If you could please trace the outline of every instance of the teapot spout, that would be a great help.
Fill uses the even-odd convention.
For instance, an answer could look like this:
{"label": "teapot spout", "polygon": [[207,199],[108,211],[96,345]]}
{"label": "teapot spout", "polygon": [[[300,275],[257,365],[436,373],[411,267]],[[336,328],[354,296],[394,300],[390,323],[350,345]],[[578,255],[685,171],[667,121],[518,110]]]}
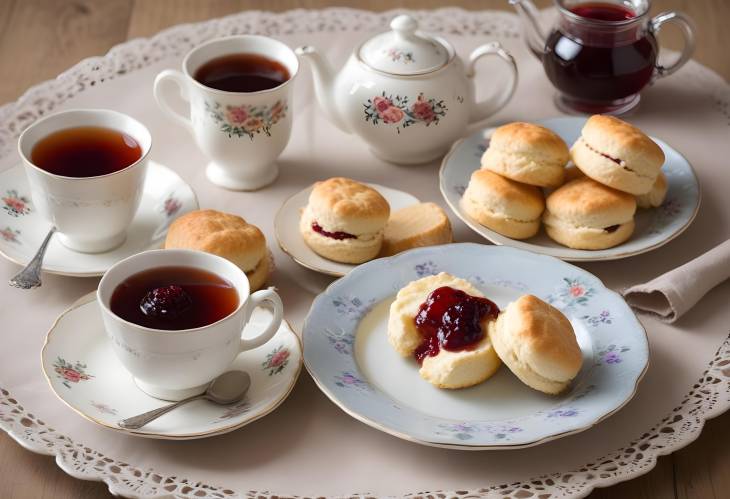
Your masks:
{"label": "teapot spout", "polygon": [[509,0],[509,3],[514,6],[521,20],[523,26],[525,37],[528,47],[535,56],[539,59],[543,58],[547,38],[539,22],[539,12],[537,8],[531,0]]}
{"label": "teapot spout", "polygon": [[308,60],[311,66],[313,75],[314,87],[316,98],[325,114],[333,124],[346,133],[352,133],[341,117],[335,105],[334,83],[335,79],[335,74],[330,64],[314,47],[305,45],[295,49],[295,53],[303,58]]}

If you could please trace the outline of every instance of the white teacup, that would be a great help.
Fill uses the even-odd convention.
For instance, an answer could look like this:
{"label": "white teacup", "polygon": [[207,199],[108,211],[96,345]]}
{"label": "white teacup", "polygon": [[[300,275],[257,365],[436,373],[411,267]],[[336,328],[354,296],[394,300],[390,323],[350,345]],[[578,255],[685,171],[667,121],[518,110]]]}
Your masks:
{"label": "white teacup", "polygon": [[[210,381],[223,373],[240,353],[263,345],[273,337],[279,328],[283,317],[283,305],[277,293],[271,289],[263,290],[251,294],[247,277],[239,267],[222,257],[198,251],[174,249],[145,251],[122,260],[109,269],[101,280],[97,292],[104,325],[115,353],[125,367],[133,376],[138,387],[151,396],[166,400],[179,400],[203,392]],[[124,320],[111,311],[110,301],[116,286],[135,273],[160,266],[180,266],[197,268],[211,272],[232,283],[238,293],[239,303],[235,311],[223,319],[203,327],[181,330],[161,330],[144,327]],[[269,302],[274,312],[270,324],[255,338],[241,338],[242,332],[254,309],[265,302]]]}
{"label": "white teacup", "polygon": [[[191,132],[202,152],[211,160],[206,169],[207,178],[216,185],[233,190],[256,190],[273,182],[278,175],[278,167],[275,161],[288,143],[292,124],[292,99],[293,81],[298,73],[299,61],[293,51],[283,43],[268,37],[252,35],[238,35],[209,41],[195,48],[187,54],[182,63],[182,72],[175,70],[165,70],[158,74],[154,83],[154,95],[160,109]],[[271,89],[252,92],[230,92],[207,87],[193,77],[200,67],[214,58],[239,53],[259,54],[280,63],[289,71],[290,79]],[[168,101],[170,88],[165,85],[168,80],[176,83],[182,97],[189,102],[190,119],[175,111]]]}
{"label": "white teacup", "polygon": [[[29,183],[33,202],[38,211],[57,228],[59,241],[71,250],[88,253],[97,253],[110,250],[122,244],[126,238],[126,231],[133,218],[141,200],[151,144],[151,135],[147,128],[136,120],[122,113],[104,109],[80,109],[59,112],[38,120],[27,128],[19,138],[18,147]],[[59,130],[83,126],[92,126],[109,128],[125,133],[137,141],[142,150],[142,155],[136,162],[114,173],[91,177],[68,177],[54,174],[37,167],[31,160],[31,152],[38,141]]]}

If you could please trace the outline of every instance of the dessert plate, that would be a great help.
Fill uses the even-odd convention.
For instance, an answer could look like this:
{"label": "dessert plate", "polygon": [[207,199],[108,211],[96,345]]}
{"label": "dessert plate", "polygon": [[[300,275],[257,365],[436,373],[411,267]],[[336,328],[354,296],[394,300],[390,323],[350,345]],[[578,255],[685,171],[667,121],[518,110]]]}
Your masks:
{"label": "dessert plate", "polygon": [[[309,187],[293,195],[284,202],[276,215],[274,223],[276,237],[280,248],[299,264],[309,269],[332,276],[341,277],[354,269],[358,265],[335,262],[320,256],[307,246],[299,231],[299,223],[301,210],[307,205],[309,196],[313,186]],[[417,198],[408,193],[376,184],[367,184],[382,194],[390,205],[391,212],[419,202]]]}
{"label": "dessert plate", "polygon": [[[119,420],[142,413],[169,403],[154,398],[139,390],[112,350],[102,323],[98,302],[94,292],[81,298],[58,318],[48,333],[41,354],[42,369],[52,390],[66,405],[85,418],[104,427],[127,434],[151,438],[180,440],[201,438],[232,431],[256,420],[271,412],[286,399],[297,379],[301,369],[302,357],[299,339],[285,321],[271,341],[260,347],[244,352],[237,357],[231,368],[247,371],[251,377],[251,386],[243,401],[229,406],[218,405],[206,400],[194,401],[172,411],[138,430],[127,430],[116,426]],[[256,308],[243,336],[255,336],[268,322],[269,310]]]}
{"label": "dessert plate", "polygon": [[[337,405],[356,419],[397,437],[431,446],[468,449],[498,449],[527,447],[585,430],[617,411],[631,399],[648,365],[648,342],[644,329],[623,299],[590,273],[554,258],[508,247],[463,243],[412,250],[395,256],[365,263],[334,283],[315,299],[304,325],[303,340],[306,367],[322,391]],[[416,360],[402,358],[391,348],[386,337],[389,306],[398,290],[411,281],[443,271],[467,279],[502,308],[522,294],[531,293],[561,309],[571,322],[583,353],[583,368],[566,392],[557,396],[545,395],[524,385],[503,365],[492,378],[477,386],[459,390],[440,390],[419,377]]]}
{"label": "dessert plate", "polygon": [[[75,252],[65,247],[55,238],[51,240],[43,262],[43,272],[80,277],[100,276],[115,263],[124,258],[147,249],[158,247],[164,239],[169,225],[176,217],[198,208],[198,201],[192,188],[172,170],[155,162],[150,162],[140,205],[128,230],[127,240],[120,246],[108,252],[93,254]],[[21,164],[0,173],[0,254],[9,260],[23,266],[33,257],[50,228],[50,223],[38,213],[33,205],[25,173]]]}
{"label": "dessert plate", "polygon": [[[666,160],[662,169],[668,180],[668,191],[665,201],[660,207],[652,209],[638,209],[635,217],[636,227],[633,235],[627,242],[612,248],[601,250],[578,250],[565,247],[551,240],[542,228],[536,236],[526,240],[511,239],[483,226],[468,216],[461,208],[460,201],[473,171],[480,168],[480,159],[488,144],[487,131],[482,130],[456,143],[445,157],[441,166],[439,180],[441,193],[453,212],[467,225],[486,239],[498,245],[507,245],[571,261],[596,261],[620,259],[647,252],[662,246],[681,234],[693,221],[699,209],[701,195],[698,180],[689,162],[677,151],[661,140],[652,138],[665,152]],[[561,117],[536,122],[559,134],[570,147],[578,138],[586,119],[581,117]]]}

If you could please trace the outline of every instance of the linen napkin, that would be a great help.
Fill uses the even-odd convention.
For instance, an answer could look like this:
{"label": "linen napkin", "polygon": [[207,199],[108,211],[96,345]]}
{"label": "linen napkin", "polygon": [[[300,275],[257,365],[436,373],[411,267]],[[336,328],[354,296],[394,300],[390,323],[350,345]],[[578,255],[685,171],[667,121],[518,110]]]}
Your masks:
{"label": "linen napkin", "polygon": [[621,293],[630,306],[640,311],[650,313],[667,322],[674,322],[693,306],[710,290],[730,277],[730,239],[697,258],[644,284],[635,285],[626,289]]}

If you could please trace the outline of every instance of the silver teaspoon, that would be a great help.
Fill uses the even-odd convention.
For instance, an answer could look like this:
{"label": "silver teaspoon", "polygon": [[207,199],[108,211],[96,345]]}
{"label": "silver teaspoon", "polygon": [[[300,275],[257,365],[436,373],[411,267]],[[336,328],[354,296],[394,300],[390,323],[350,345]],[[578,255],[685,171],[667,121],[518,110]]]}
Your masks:
{"label": "silver teaspoon", "polygon": [[22,271],[9,280],[9,284],[17,288],[26,289],[30,289],[41,286],[41,272],[43,259],[49,243],[53,235],[57,230],[54,225],[50,230],[36,253],[32,259]]}
{"label": "silver teaspoon", "polygon": [[153,410],[144,413],[136,416],[124,419],[118,422],[118,426],[125,429],[138,429],[161,416],[182,405],[195,400],[202,399],[206,399],[221,405],[231,404],[242,400],[249,388],[251,382],[249,374],[243,371],[228,371],[213,380],[208,386],[205,392]]}

